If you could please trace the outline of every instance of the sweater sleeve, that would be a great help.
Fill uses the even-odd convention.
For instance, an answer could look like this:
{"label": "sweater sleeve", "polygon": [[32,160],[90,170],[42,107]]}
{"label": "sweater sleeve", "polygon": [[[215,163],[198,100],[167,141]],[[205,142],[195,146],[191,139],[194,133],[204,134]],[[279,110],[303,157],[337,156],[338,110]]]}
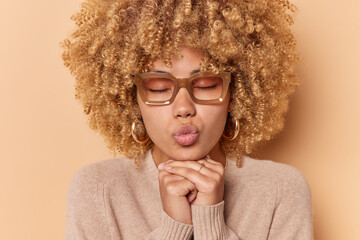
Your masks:
{"label": "sweater sleeve", "polygon": [[205,206],[191,205],[192,220],[194,227],[194,239],[197,240],[241,240],[225,223],[224,216],[224,201],[223,201],[215,205]]}
{"label": "sweater sleeve", "polygon": [[161,212],[161,221],[158,228],[156,229],[145,238],[147,240],[167,240],[171,239],[178,240],[188,240],[192,237],[193,231],[193,225],[191,225],[179,222],[170,217],[163,209]]}
{"label": "sweater sleeve", "polygon": [[[309,186],[306,180],[300,172],[296,168],[289,166],[285,166],[283,170],[280,174],[280,179],[277,183],[278,191],[276,197],[276,207],[273,213],[271,224],[268,230],[268,240],[289,239],[313,240],[312,212],[311,203],[311,194]],[[213,239],[224,240],[241,240],[239,236],[231,229],[226,224],[224,218],[224,200],[216,205],[208,206],[203,206],[191,205],[192,219],[194,227],[194,236],[196,240],[209,240]]]}
{"label": "sweater sleeve", "polygon": [[[95,167],[87,166],[76,172],[70,182],[68,190],[67,203],[66,240],[114,240],[112,239],[120,240],[122,239],[118,231],[112,231],[108,221],[109,215],[106,210],[106,203],[104,199],[104,185],[106,181],[100,177],[101,175],[96,169]],[[193,226],[176,221],[169,216],[162,210],[161,215],[161,220],[157,228],[150,232],[147,236],[143,236],[143,239],[148,240],[166,240],[170,239],[179,240],[188,240],[192,236],[193,230]]]}
{"label": "sweater sleeve", "polygon": [[274,212],[272,221],[269,232],[268,238],[269,240],[282,239],[290,239],[313,240],[312,210],[311,203],[311,193],[310,188],[306,179],[296,168],[287,165],[285,176],[288,176],[278,183],[278,187],[277,206]]}
{"label": "sweater sleeve", "polygon": [[111,239],[108,223],[105,211],[105,205],[101,197],[103,189],[102,184],[94,173],[93,169],[89,169],[89,167],[84,167],[77,172],[73,177],[70,182],[68,190],[67,203],[66,240],[84,240],[82,239],[92,240],[105,239],[103,240]]}

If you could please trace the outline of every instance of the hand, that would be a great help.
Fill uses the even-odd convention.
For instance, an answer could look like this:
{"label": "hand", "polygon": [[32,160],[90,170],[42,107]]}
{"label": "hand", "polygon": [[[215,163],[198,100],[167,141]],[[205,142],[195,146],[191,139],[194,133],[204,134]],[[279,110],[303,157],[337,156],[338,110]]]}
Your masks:
{"label": "hand", "polygon": [[177,221],[188,224],[192,224],[191,210],[190,203],[194,199],[196,195],[191,194],[196,190],[194,184],[190,181],[180,176],[172,174],[163,169],[160,170],[158,175],[159,181],[159,187],[160,193],[163,209],[170,217]]}
{"label": "hand", "polygon": [[[181,177],[189,181],[194,184],[196,189],[197,193],[195,200],[191,201],[191,204],[204,206],[215,205],[223,200],[224,188],[224,168],[222,164],[211,159],[205,160],[202,160],[195,161],[178,161],[170,160],[166,162],[164,166],[159,169],[166,171],[174,176]],[[195,193],[193,187],[188,188],[188,193],[190,192]],[[201,162],[205,165],[202,167]],[[199,170],[201,166],[201,170]]]}

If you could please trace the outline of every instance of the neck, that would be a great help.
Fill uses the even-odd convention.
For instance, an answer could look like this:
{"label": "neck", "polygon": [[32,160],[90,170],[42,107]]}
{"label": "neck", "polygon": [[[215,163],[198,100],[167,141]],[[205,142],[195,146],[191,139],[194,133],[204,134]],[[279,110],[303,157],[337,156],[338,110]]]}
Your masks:
{"label": "neck", "polygon": [[[209,153],[206,154],[200,158],[198,160],[202,159],[206,157],[206,155],[209,155],[212,160],[222,163],[225,168],[226,162],[226,158],[225,154],[222,149],[219,142],[218,142]],[[171,158],[168,156],[155,145],[151,152],[153,160],[154,160],[156,166],[158,166],[160,163],[168,161]]]}

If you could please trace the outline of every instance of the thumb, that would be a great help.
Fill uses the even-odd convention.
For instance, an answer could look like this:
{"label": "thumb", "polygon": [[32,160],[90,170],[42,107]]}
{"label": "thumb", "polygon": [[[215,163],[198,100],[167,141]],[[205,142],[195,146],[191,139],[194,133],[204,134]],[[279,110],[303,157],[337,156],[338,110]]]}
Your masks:
{"label": "thumb", "polygon": [[195,189],[191,191],[186,195],[188,196],[186,196],[189,203],[190,204],[195,200],[197,196],[197,191],[198,193],[197,189]]}

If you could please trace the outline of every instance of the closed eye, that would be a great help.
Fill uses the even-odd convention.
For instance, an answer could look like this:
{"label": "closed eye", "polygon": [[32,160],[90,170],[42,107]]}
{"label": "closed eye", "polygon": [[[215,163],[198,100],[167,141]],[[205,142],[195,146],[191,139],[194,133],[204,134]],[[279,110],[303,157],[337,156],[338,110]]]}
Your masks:
{"label": "closed eye", "polygon": [[203,90],[215,88],[217,86],[215,83],[214,85],[201,87],[200,86],[196,86],[193,88],[203,89]]}
{"label": "closed eye", "polygon": [[171,89],[149,89],[150,92],[158,93],[162,93],[167,91]]}

